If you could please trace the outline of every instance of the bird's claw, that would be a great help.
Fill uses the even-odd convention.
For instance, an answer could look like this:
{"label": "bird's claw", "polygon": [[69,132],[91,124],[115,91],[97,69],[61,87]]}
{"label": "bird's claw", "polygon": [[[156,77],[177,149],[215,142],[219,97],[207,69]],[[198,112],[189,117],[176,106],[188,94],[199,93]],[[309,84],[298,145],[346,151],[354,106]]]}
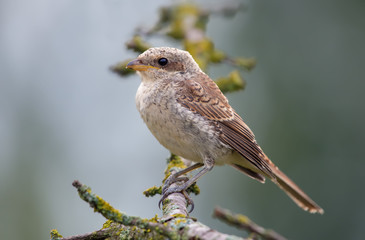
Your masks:
{"label": "bird's claw", "polygon": [[187,201],[187,206],[189,206],[190,204],[191,207],[189,211],[190,214],[193,211],[194,207],[194,203],[193,201],[187,193],[185,189],[180,187],[176,187],[174,188],[168,188],[167,190],[163,191],[163,194],[160,200],[159,201],[158,205],[160,209],[163,202],[170,194],[175,193],[182,193]]}
{"label": "bird's claw", "polygon": [[164,194],[169,188],[173,183],[182,181],[185,182],[186,182],[190,179],[187,177],[175,177],[174,175],[170,175],[165,181],[162,189],[162,194]]}
{"label": "bird's claw", "polygon": [[191,208],[189,212],[189,213],[193,211],[194,207],[194,205],[193,201],[188,195],[186,191],[186,186],[183,184],[179,186],[170,188],[173,183],[179,182],[181,181],[186,182],[190,179],[186,177],[174,177],[174,175],[171,175],[166,179],[162,189],[162,196],[160,200],[159,201],[158,205],[160,209],[163,202],[170,194],[175,193],[181,193],[183,194],[187,201],[188,207],[190,204]]}

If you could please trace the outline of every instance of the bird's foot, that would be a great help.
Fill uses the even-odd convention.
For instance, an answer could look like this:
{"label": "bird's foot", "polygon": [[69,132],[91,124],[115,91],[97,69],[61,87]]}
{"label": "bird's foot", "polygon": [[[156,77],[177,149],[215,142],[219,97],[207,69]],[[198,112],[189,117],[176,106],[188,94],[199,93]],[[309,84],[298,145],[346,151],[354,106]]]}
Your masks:
{"label": "bird's foot", "polygon": [[[186,190],[189,186],[189,185],[185,183],[188,182],[189,178],[187,177],[175,177],[175,175],[170,175],[165,181],[162,190],[162,196],[158,205],[160,209],[163,202],[170,194],[175,193],[182,193],[186,199],[187,200],[187,204],[191,206],[189,213],[194,209],[194,205],[193,201],[189,196],[186,191]],[[171,187],[172,184],[178,182],[185,182],[175,187]]]}
{"label": "bird's foot", "polygon": [[175,175],[173,174],[169,176],[165,181],[163,185],[162,192],[163,196],[164,194],[170,187],[173,183],[180,182],[180,181],[185,183],[186,182],[190,179],[187,177],[175,177]]}
{"label": "bird's foot", "polygon": [[182,185],[175,187],[170,187],[166,189],[163,189],[162,197],[161,198],[158,204],[159,208],[161,208],[161,205],[163,202],[170,194],[175,193],[182,193],[187,201],[187,206],[189,206],[190,204],[191,207],[189,211],[190,214],[193,211],[194,207],[194,203],[193,201],[187,193],[185,184],[182,184]]}

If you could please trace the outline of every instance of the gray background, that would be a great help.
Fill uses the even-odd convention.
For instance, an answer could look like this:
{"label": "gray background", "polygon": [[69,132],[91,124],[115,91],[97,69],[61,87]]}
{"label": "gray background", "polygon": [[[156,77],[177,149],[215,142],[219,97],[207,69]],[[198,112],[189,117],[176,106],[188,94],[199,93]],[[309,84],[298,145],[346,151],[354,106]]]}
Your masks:
{"label": "gray background", "polygon": [[[49,229],[56,228],[65,236],[88,232],[100,228],[105,219],[91,210],[77,195],[71,184],[75,178],[88,185],[117,208],[131,215],[149,218],[161,213],[157,206],[158,198],[144,198],[141,191],[160,183],[168,151],[161,147],[146,128],[135,109],[134,96],[140,81],[136,75],[123,80],[107,70],[111,64],[137,55],[125,50],[124,42],[128,40],[137,26],[149,26],[156,21],[158,7],[172,3],[166,0],[152,1],[99,1],[2,0],[0,6],[0,239],[48,239]],[[325,209],[325,216],[312,215],[302,211],[272,183],[262,185],[228,167],[217,167],[198,182],[202,192],[195,200],[196,208],[192,215],[212,227],[227,233],[243,234],[211,218],[212,209],[217,205],[246,214],[261,225],[274,229],[290,239],[363,239],[363,225],[365,221],[364,162],[364,83],[365,3],[361,1],[258,1],[245,1],[247,9],[229,20],[216,16],[209,19],[208,34],[219,48],[234,56],[256,57],[258,66],[250,73],[243,73],[248,82],[245,91],[227,95],[232,105],[254,131],[258,141],[270,158]],[[231,69],[227,67],[210,67],[209,74],[214,78],[227,74]],[[160,39],[154,39],[155,46],[178,46]],[[219,7],[224,1],[214,1]],[[199,1],[203,6],[209,1]]]}

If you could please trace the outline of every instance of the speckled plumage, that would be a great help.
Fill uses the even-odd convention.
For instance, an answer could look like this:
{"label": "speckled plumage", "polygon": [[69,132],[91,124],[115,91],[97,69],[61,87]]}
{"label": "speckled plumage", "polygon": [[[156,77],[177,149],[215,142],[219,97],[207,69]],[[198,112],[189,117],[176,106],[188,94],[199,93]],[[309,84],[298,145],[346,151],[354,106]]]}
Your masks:
{"label": "speckled plumage", "polygon": [[203,158],[207,154],[213,158],[218,160],[216,163],[221,165],[225,162],[219,160],[224,155],[233,151],[218,139],[219,135],[214,124],[207,124],[206,119],[194,113],[180,104],[176,98],[176,88],[179,82],[171,81],[167,82],[163,81],[159,84],[148,81],[143,81],[139,87],[136,96],[136,104],[142,118],[152,133],[161,144],[175,154],[196,162],[203,162]]}
{"label": "speckled plumage", "polygon": [[127,67],[137,70],[142,79],[136,95],[136,104],[142,118],[152,133],[161,144],[175,154],[204,165],[203,169],[195,176],[178,189],[173,189],[167,193],[183,190],[216,165],[228,164],[234,167],[260,182],[264,182],[265,176],[269,178],[287,193],[300,207],[311,212],[323,213],[322,209],[313,201],[293,182],[273,164],[258,145],[252,132],[242,119],[232,108],[215,83],[202,71],[189,53],[178,49],[166,47],[162,48],[152,48],[144,52],[135,60],[129,63]]}

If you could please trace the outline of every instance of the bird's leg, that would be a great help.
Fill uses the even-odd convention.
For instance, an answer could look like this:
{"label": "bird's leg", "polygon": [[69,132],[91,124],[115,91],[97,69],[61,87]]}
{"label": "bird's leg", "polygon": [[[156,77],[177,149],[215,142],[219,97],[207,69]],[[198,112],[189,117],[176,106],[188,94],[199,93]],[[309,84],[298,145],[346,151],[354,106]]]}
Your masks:
{"label": "bird's leg", "polygon": [[184,181],[186,182],[190,179],[187,177],[180,177],[180,176],[190,172],[200,167],[204,166],[204,164],[202,163],[195,163],[195,164],[188,167],[184,169],[169,176],[165,181],[163,186],[162,193],[164,194],[170,186],[172,184],[179,181]]}
{"label": "bird's leg", "polygon": [[[159,207],[165,198],[166,199],[169,195],[173,193],[182,192],[186,196],[187,194],[185,193],[186,189],[192,185],[194,183],[201,177],[208,172],[214,167],[214,160],[210,158],[206,158],[203,165],[203,163],[197,163],[170,176],[165,182],[162,193],[163,195],[159,202]],[[171,184],[180,180],[185,180],[185,178],[180,178],[179,180],[179,176],[180,176],[198,168],[203,166],[203,167],[196,175],[189,179],[184,183],[175,187],[169,187]],[[192,200],[188,197],[187,199],[190,205],[192,205],[192,208],[190,212],[192,211],[194,205]]]}

